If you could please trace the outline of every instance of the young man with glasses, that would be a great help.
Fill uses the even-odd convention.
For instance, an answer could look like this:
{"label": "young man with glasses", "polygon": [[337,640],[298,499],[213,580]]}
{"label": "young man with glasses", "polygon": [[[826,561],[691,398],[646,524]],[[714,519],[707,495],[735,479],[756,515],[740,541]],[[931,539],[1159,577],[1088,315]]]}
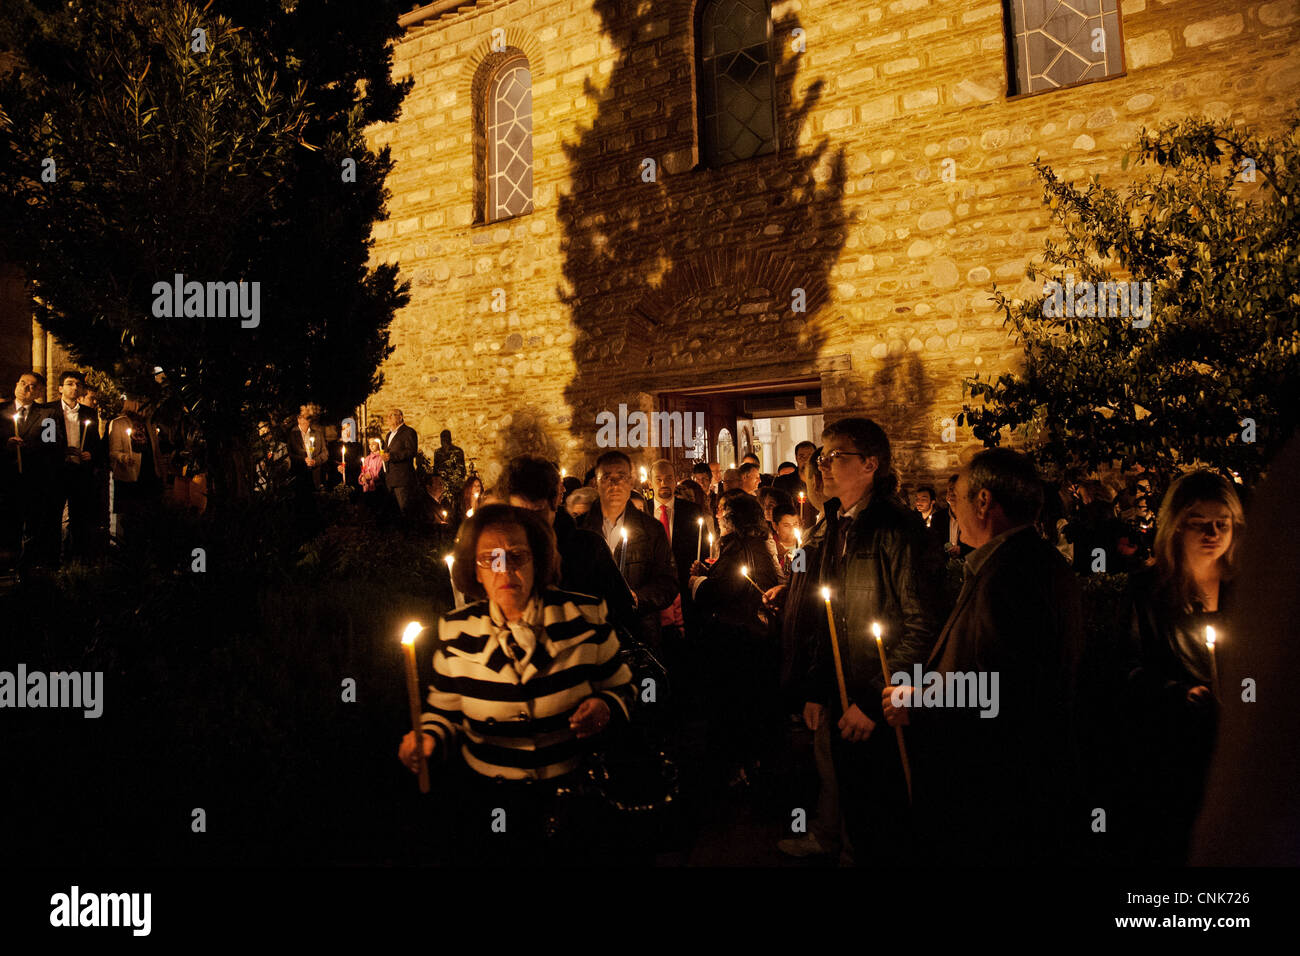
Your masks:
{"label": "young man with glasses", "polygon": [[[817,460],[827,498],[823,517],[808,536],[808,547],[818,549],[818,587],[801,587],[804,606],[799,617],[815,623],[804,692],[804,720],[814,733],[828,728],[847,836],[864,864],[869,850],[886,842],[897,851],[910,842],[909,799],[896,738],[884,724],[880,695],[885,685],[872,625],[879,622],[890,674],[926,660],[935,635],[933,584],[924,572],[925,529],[917,514],[896,499],[898,480],[892,469],[889,440],[879,425],[867,418],[847,418],[831,423],[823,433],[823,449]],[[821,589],[828,587],[848,701],[846,709],[841,704]]]}

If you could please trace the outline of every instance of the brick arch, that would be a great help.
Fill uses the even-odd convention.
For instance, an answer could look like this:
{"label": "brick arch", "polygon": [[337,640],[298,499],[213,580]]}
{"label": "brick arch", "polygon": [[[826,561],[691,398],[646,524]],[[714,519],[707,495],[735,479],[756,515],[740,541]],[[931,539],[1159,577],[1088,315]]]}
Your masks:
{"label": "brick arch", "polygon": [[[487,221],[487,146],[486,137],[488,106],[487,97],[489,84],[500,66],[521,55],[525,58],[534,83],[545,72],[539,42],[528,32],[514,27],[506,28],[506,48],[500,52],[492,50],[490,35],[471,53],[462,76],[462,90],[467,92],[472,110],[472,142],[474,165],[474,201],[473,222],[478,225]],[[534,109],[534,131],[536,126]]]}

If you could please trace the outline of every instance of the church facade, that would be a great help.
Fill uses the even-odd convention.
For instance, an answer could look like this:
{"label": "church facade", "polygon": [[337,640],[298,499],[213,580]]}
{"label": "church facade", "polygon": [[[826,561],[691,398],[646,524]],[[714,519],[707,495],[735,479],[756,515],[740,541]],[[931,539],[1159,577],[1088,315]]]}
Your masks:
{"label": "church facade", "polygon": [[[775,470],[773,429],[854,414],[869,415],[887,428],[903,480],[937,479],[951,472],[971,435],[948,422],[963,406],[963,378],[1015,369],[1020,353],[993,304],[994,287],[1016,297],[1036,291],[1024,274],[1049,237],[1041,186],[1030,164],[1038,156],[1067,181],[1124,182],[1121,160],[1140,130],[1197,114],[1271,128],[1295,105],[1300,87],[1300,4],[1293,0],[1224,4],[1211,0],[518,0],[460,3],[441,0],[405,14],[394,72],[415,82],[398,121],[370,130],[372,145],[393,150],[389,220],[375,225],[374,261],[400,262],[412,299],[392,324],[393,353],[371,410],[400,405],[430,450],[446,426],[491,482],[503,457],[521,450],[547,450],[575,473],[602,451],[597,421],[627,410],[706,421],[706,457],[716,460],[762,445],[764,470]],[[699,454],[687,440],[652,433],[645,449],[627,448],[636,463]]]}

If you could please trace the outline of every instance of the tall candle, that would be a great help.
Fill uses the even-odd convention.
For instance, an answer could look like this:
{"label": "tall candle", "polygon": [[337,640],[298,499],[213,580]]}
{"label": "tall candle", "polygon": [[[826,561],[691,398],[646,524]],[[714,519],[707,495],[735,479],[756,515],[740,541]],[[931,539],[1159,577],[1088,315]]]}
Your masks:
{"label": "tall candle", "polygon": [[1205,641],[1209,652],[1211,671],[1211,688],[1216,699],[1219,699],[1219,691],[1217,669],[1216,646],[1217,636],[1215,628],[1211,625],[1207,625],[1205,629]]}
{"label": "tall candle", "polygon": [[[22,452],[21,445],[16,445],[15,448],[17,456],[17,466],[19,474],[23,473]],[[15,436],[21,438],[19,427],[19,414],[13,415]]]}
{"label": "tall candle", "polygon": [[409,706],[415,742],[415,751],[418,762],[419,785],[421,793],[428,793],[430,788],[427,765],[423,751],[423,735],[421,719],[414,645],[416,637],[424,628],[419,622],[411,621],[406,627],[401,641],[405,652],[405,664]]}
{"label": "tall candle", "polygon": [[831,602],[831,595],[829,587],[823,587],[821,592],[825,604],[833,655],[833,659],[841,702],[843,712],[847,712],[849,707],[841,657],[834,617]]}
{"label": "tall candle", "polygon": [[626,553],[628,537],[627,529],[625,527],[620,529],[622,544],[620,555],[619,569],[621,574],[625,574]]}
{"label": "tall candle", "polygon": [[[896,726],[895,730],[910,803],[912,799],[912,780],[910,770],[910,765],[905,744],[902,726]],[[881,624],[877,621],[873,621],[871,627],[876,642],[881,663],[885,686],[889,687],[892,683],[890,678],[886,656],[883,647]]]}
{"label": "tall candle", "polygon": [[707,536],[708,541],[710,549],[710,557],[712,560],[713,554],[714,535],[711,531]]}
{"label": "tall candle", "polygon": [[703,535],[704,519],[701,517],[697,519],[698,530],[697,539],[697,561],[701,559],[702,555]]}
{"label": "tall candle", "polygon": [[458,607],[462,605],[463,601],[462,597],[455,586],[454,579],[451,577],[454,564],[454,558],[452,554],[447,554],[444,559],[448,569],[453,597],[454,606]]}
{"label": "tall candle", "polygon": [[764,592],[748,574],[747,566],[741,566],[741,575],[747,579],[762,596]]}

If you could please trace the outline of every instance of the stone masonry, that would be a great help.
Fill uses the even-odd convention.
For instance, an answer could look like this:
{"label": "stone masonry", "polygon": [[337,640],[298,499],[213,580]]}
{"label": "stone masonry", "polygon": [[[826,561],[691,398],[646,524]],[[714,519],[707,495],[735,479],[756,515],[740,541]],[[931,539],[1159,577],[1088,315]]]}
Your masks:
{"label": "stone masonry", "polygon": [[[393,149],[390,219],[375,226],[374,262],[399,262],[413,295],[392,326],[393,353],[371,410],[399,403],[429,452],[446,426],[491,483],[503,454],[530,447],[555,453],[572,473],[595,459],[595,413],[624,403],[650,412],[659,390],[819,375],[826,415],[868,414],[887,427],[904,480],[939,477],[951,470],[970,432],[945,445],[939,423],[962,408],[962,377],[1014,369],[1019,354],[989,296],[995,286],[1017,296],[1033,293],[1024,269],[1041,251],[1048,221],[1030,161],[1039,156],[1070,182],[1099,174],[1107,183],[1123,183],[1120,160],[1140,129],[1201,112],[1271,129],[1296,102],[1300,83],[1300,0],[1224,4],[1216,0],[1122,0],[1125,74],[1096,82],[1008,99],[1003,3],[977,0],[790,0],[773,4],[780,148],[777,153],[715,169],[699,167],[692,0],[503,0],[464,5],[412,23],[397,50],[395,72],[415,80],[399,121],[371,130],[372,144]],[[479,222],[474,116],[495,28],[529,58],[533,87],[534,211],[500,223]],[[806,293],[806,313],[790,310],[796,287]],[[643,179],[646,158],[657,166],[654,183]],[[806,50],[795,51],[794,29],[803,30]]]}

